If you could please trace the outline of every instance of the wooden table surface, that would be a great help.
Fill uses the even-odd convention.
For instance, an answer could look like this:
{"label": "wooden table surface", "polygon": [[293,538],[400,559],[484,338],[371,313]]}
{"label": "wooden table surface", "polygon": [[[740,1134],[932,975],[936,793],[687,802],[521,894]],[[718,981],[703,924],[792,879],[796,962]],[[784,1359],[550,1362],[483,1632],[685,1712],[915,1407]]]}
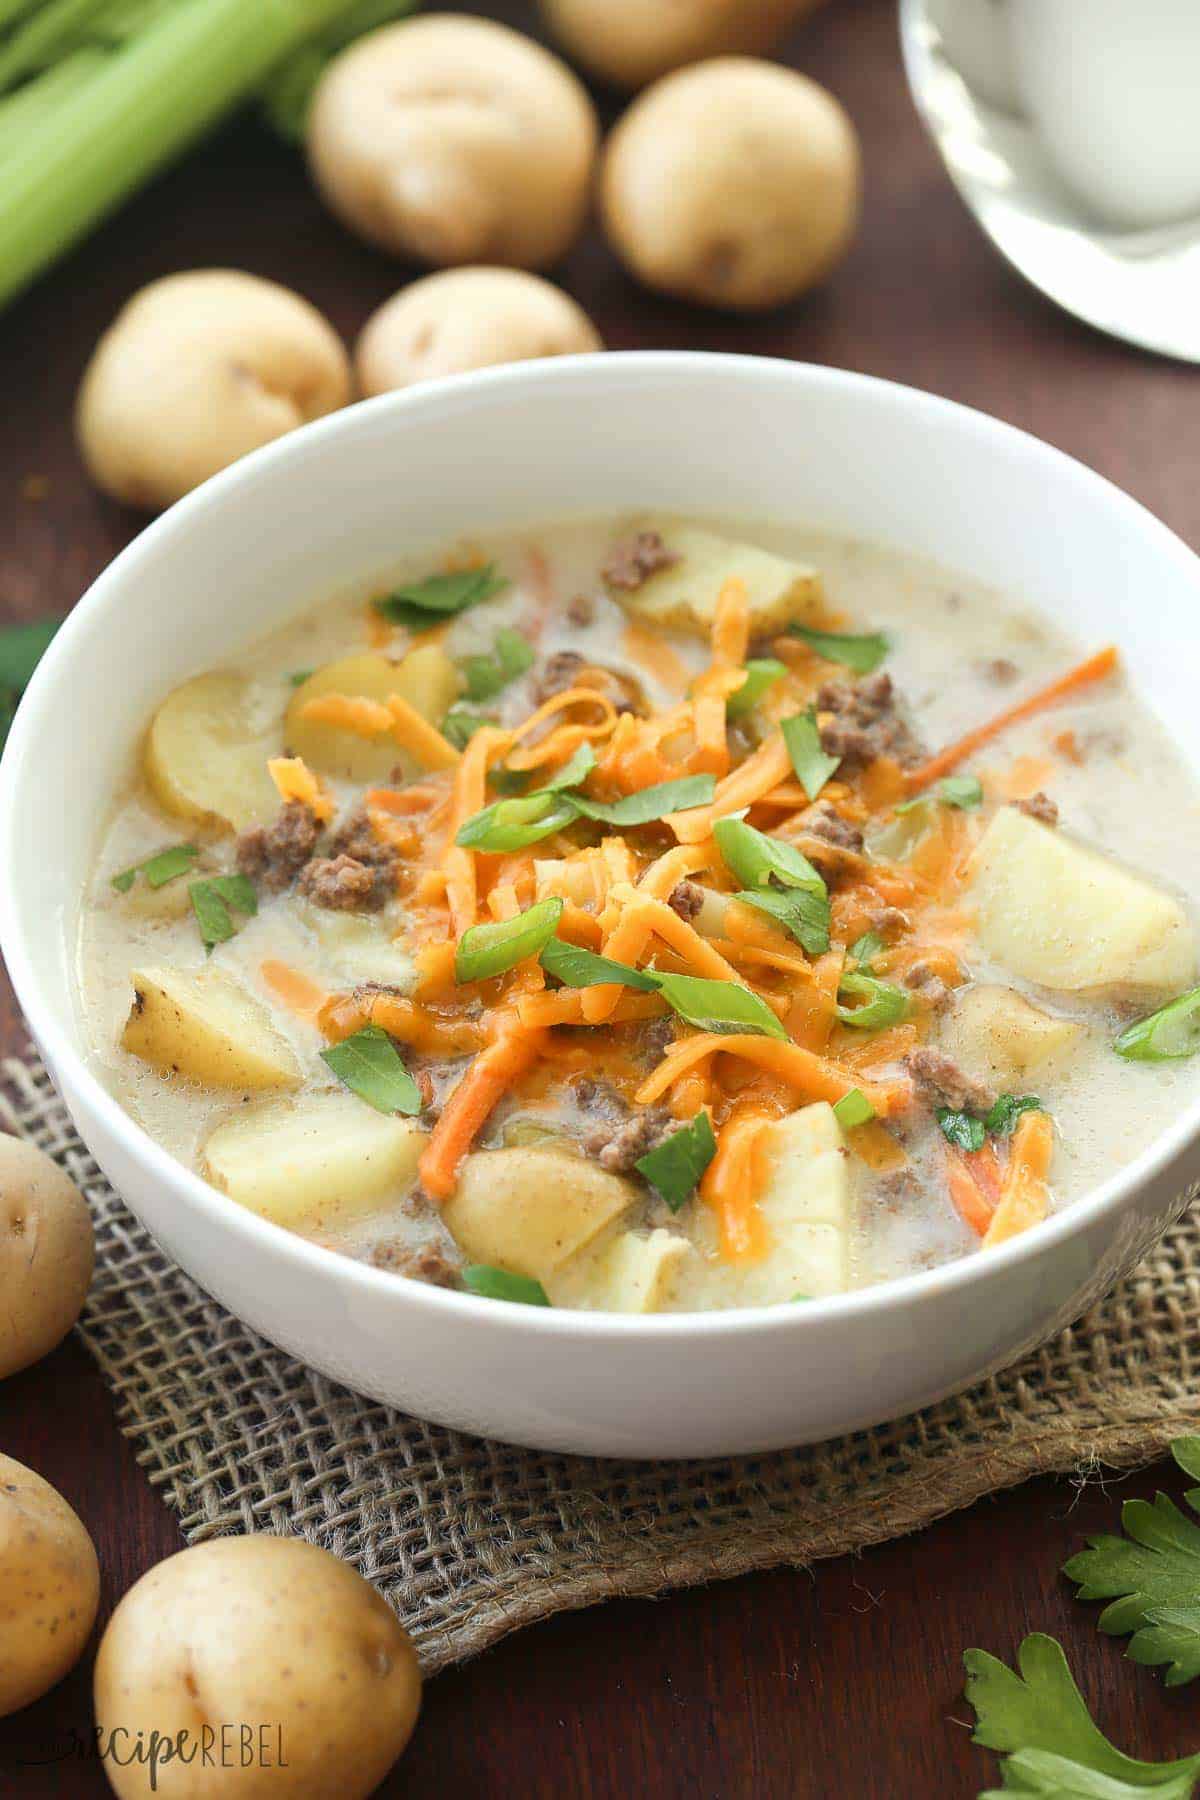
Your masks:
{"label": "wooden table surface", "polygon": [[[782,1570],[652,1602],[620,1603],[540,1624],[432,1685],[412,1751],[381,1792],[391,1795],[692,1796],[728,1800],[819,1800],[829,1796],[973,1796],[994,1777],[995,1759],[971,1746],[961,1687],[961,1651],[978,1644],[1008,1658],[1031,1628],[1059,1634],[1102,1725],[1134,1755],[1176,1757],[1200,1745],[1194,1693],[1171,1694],[1094,1629],[1095,1610],[1075,1603],[1057,1569],[1086,1531],[1113,1527],[1120,1498],[1179,1484],[1166,1466],[1124,1479],[1040,1480],[974,1507],[909,1540],[803,1571]],[[866,203],[862,236],[824,290],[778,315],[748,321],[712,316],[640,294],[592,234],[570,256],[564,282],[596,318],[610,348],[685,346],[763,353],[854,368],[927,388],[1026,427],[1116,480],[1191,541],[1200,545],[1200,387],[1196,371],[1146,357],[1061,316],[998,261],[958,203],[919,128],[901,76],[893,0],[837,0],[795,33],[788,56],[844,100],[865,141]],[[97,335],[133,288],[172,269],[213,263],[249,269],[300,288],[351,338],[372,309],[409,275],[351,241],[320,209],[297,158],[247,118],[158,182],[0,320],[0,620],[65,612],[140,524],[93,493],[74,456],[69,422],[76,383]],[[79,1346],[73,1342],[0,1390],[0,1446],[57,1484],[93,1532],[104,1573],[104,1614],[142,1571],[180,1546],[176,1526],[119,1435],[105,1388]],[[75,1674],[33,1709],[0,1725],[0,1795],[89,1797],[109,1791],[95,1761],[63,1759],[89,1729],[89,1655]],[[0,1048],[22,1040],[7,987],[0,991]],[[526,7],[482,9],[528,24]]]}

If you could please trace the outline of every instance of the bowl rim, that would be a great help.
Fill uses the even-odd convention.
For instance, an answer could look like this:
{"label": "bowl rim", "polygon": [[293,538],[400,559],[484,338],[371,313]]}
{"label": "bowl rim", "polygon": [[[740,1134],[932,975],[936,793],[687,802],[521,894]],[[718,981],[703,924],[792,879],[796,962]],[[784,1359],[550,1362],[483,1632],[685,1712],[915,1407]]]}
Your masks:
{"label": "bowl rim", "polygon": [[230,1244],[355,1290],[468,1322],[485,1317],[498,1329],[617,1343],[818,1330],[826,1320],[852,1321],[954,1293],[1041,1259],[1120,1207],[1200,1138],[1200,1095],[1127,1166],[1036,1227],[997,1248],[860,1289],[792,1304],[641,1315],[532,1306],[443,1289],[361,1263],[239,1206],[164,1149],[110,1094],[43,993],[20,930],[22,862],[14,853],[20,775],[33,743],[59,709],[53,698],[57,685],[71,676],[75,642],[99,615],[119,611],[124,580],[136,567],[209,514],[219,515],[227,495],[270,471],[325,453],[387,413],[404,422],[443,410],[468,412],[472,395],[537,387],[624,389],[724,377],[753,385],[856,394],[870,407],[901,408],[918,427],[989,439],[1000,451],[1042,464],[1047,480],[1093,488],[1162,554],[1178,562],[1200,597],[1200,560],[1171,529],[1107,478],[1035,436],[975,408],[884,378],[820,365],[738,354],[679,350],[596,353],[515,364],[449,377],[366,400],[315,421],[252,453],[205,483],[152,522],[106,566],[66,617],[20,702],[0,769],[0,941],[17,999],[44,1056],[132,1162],[185,1201],[207,1228],[230,1233]]}

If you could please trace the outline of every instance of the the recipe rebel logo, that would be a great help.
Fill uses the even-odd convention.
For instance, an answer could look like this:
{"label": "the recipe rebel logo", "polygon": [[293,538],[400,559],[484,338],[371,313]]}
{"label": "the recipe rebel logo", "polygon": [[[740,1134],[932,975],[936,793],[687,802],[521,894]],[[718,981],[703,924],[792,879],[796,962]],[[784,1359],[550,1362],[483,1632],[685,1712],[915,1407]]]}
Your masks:
{"label": "the recipe rebel logo", "polygon": [[77,1760],[96,1760],[118,1767],[141,1765],[147,1769],[150,1792],[157,1792],[159,1771],[174,1763],[208,1769],[287,1769],[282,1722],[227,1722],[204,1725],[195,1730],[185,1727],[171,1733],[152,1728],[135,1730],[120,1726],[92,1728],[90,1732],[74,1729],[43,1746],[40,1754],[26,1754],[17,1761],[20,1767],[47,1766]]}

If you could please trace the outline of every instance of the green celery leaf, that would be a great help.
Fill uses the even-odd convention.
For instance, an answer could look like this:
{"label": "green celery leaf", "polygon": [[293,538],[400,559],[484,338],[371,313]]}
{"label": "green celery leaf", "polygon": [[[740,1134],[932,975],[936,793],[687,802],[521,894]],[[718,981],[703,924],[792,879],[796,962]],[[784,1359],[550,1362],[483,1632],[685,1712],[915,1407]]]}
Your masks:
{"label": "green celery leaf", "polygon": [[513,919],[471,927],[464,933],[457,946],[455,968],[455,981],[462,983],[486,979],[505,972],[530,956],[538,956],[555,932],[565,902],[560,897],[548,897]]}
{"label": "green celery leaf", "polygon": [[773,878],[787,887],[809,889],[823,896],[826,892],[826,883],[814,865],[796,849],[782,840],[771,837],[750,826],[742,819],[727,817],[715,822],[713,834],[726,864],[746,889],[766,888]]}
{"label": "green celery leaf", "polygon": [[776,889],[738,892],[734,898],[765,913],[784,927],[810,956],[822,955],[829,949],[830,903],[826,893],[794,888],[786,891]]}
{"label": "green celery leaf", "polygon": [[810,707],[806,713],[797,714],[781,722],[781,729],[793,768],[810,801],[815,801],[828,780],[840,765],[840,758],[828,756],[822,749],[815,707]]}
{"label": "green celery leaf", "polygon": [[790,633],[800,638],[819,656],[847,667],[860,674],[872,673],[886,657],[891,647],[888,638],[881,633],[859,635],[824,632],[794,623],[788,627]]}
{"label": "green celery leaf", "polygon": [[156,889],[188,872],[199,854],[199,848],[192,844],[183,844],[162,850],[146,860],[123,871],[112,878],[111,885],[119,892],[125,893],[131,889],[139,873],[144,875],[149,887]]}
{"label": "green celery leaf", "polygon": [[714,798],[715,782],[711,775],[704,774],[684,777],[649,787],[611,804],[604,804],[573,795],[571,802],[583,816],[621,828],[640,826],[663,818],[669,814],[707,804]]}
{"label": "green celery leaf", "polygon": [[983,794],[980,781],[975,776],[950,776],[939,781],[929,794],[919,795],[894,807],[896,815],[904,815],[934,800],[946,806],[962,810],[974,810],[982,804]]}
{"label": "green celery leaf", "polygon": [[416,1116],[422,1109],[420,1090],[386,1031],[375,1025],[366,1025],[340,1042],[321,1052],[321,1058],[342,1084],[380,1113]]}
{"label": "green celery leaf", "polygon": [[984,1118],[984,1125],[987,1131],[996,1136],[1009,1136],[1015,1128],[1018,1119],[1024,1112],[1042,1110],[1042,1104],[1036,1096],[1028,1095],[1018,1096],[1005,1092],[999,1096]]}
{"label": "green celery leaf", "polygon": [[858,971],[843,975],[839,992],[862,997],[864,1003],[853,1008],[839,1004],[837,1009],[839,1017],[844,1024],[858,1029],[879,1030],[900,1022],[907,1017],[911,1007],[911,997],[903,988]]}
{"label": "green celery leaf", "polygon": [[833,1107],[833,1112],[843,1130],[850,1130],[868,1122],[875,1117],[874,1108],[864,1094],[855,1087],[845,1094]]}
{"label": "green celery leaf", "polygon": [[252,916],[257,913],[257,898],[252,883],[244,875],[232,874],[195,881],[189,885],[189,896],[205,948],[210,951],[218,944],[235,936],[236,927],[231,916],[231,909]]}
{"label": "green celery leaf", "polygon": [[524,1304],[548,1307],[551,1303],[541,1283],[533,1279],[512,1273],[492,1265],[475,1264],[466,1266],[462,1272],[463,1284],[468,1291],[482,1297]]}
{"label": "green celery leaf", "polygon": [[676,1131],[636,1162],[635,1167],[662,1197],[672,1212],[677,1212],[694,1192],[701,1177],[716,1153],[716,1142],[709,1114],[701,1110],[693,1120]]}
{"label": "green celery leaf", "polygon": [[[1040,1794],[1054,1800],[1128,1800],[1148,1790],[1172,1800],[1187,1800],[1200,1770],[1200,1755],[1168,1763],[1145,1763],[1124,1755],[1104,1737],[1092,1720],[1057,1641],[1042,1633],[1026,1636],[1018,1652],[1019,1674],[985,1651],[970,1648],[963,1657],[967,1673],[965,1696],[978,1717],[973,1741],[1013,1759],[1005,1768],[1004,1794]],[[1094,1782],[1097,1775],[1121,1785],[1107,1788]]]}
{"label": "green celery leaf", "polygon": [[787,1034],[776,1015],[756,993],[738,983],[657,972],[660,991],[680,1017],[701,1031],[724,1034],[753,1033],[786,1040]]}
{"label": "green celery leaf", "polygon": [[472,656],[463,660],[462,667],[467,685],[467,698],[471,701],[483,701],[494,697],[531,667],[536,659],[533,649],[519,633],[510,628],[503,628],[496,636],[493,656]]}
{"label": "green celery leaf", "polygon": [[1168,1003],[1150,1015],[1126,1027],[1113,1043],[1116,1053],[1127,1060],[1141,1060],[1155,1062],[1188,1058],[1200,1051],[1200,985]]}
{"label": "green celery leaf", "polygon": [[503,799],[492,803],[466,820],[455,836],[458,845],[490,853],[514,852],[531,846],[574,822],[576,815],[569,800],[544,790],[523,797]]}
{"label": "green celery leaf", "polygon": [[749,659],[745,665],[746,678],[742,686],[728,696],[726,708],[728,717],[737,719],[752,711],[758,701],[770,686],[787,672],[787,665],[776,658]]}
{"label": "green celery leaf", "polygon": [[420,582],[403,584],[388,594],[375,599],[372,606],[383,616],[416,632],[427,630],[436,624],[494,597],[509,585],[507,578],[497,574],[494,563],[479,568],[433,575]]}
{"label": "green celery leaf", "polygon": [[439,728],[443,736],[458,750],[463,750],[476,731],[485,725],[495,725],[499,722],[494,716],[476,713],[468,708],[456,705],[446,713]]}
{"label": "green celery leaf", "polygon": [[936,1111],[937,1122],[946,1140],[955,1147],[969,1153],[976,1152],[982,1149],[986,1136],[984,1122],[963,1111],[955,1111],[946,1107],[938,1107]]}
{"label": "green celery leaf", "polygon": [[577,988],[616,983],[642,991],[652,992],[660,988],[660,977],[604,957],[552,936],[543,949],[539,959],[543,968],[567,986]]}

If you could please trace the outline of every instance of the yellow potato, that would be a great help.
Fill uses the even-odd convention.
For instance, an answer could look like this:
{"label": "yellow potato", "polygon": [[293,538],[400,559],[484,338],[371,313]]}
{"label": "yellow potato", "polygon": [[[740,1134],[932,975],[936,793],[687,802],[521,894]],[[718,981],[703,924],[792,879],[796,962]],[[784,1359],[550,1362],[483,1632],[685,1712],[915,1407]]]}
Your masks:
{"label": "yellow potato", "polygon": [[259,1090],[300,1086],[302,1072],[290,1047],[274,1028],[266,1009],[252,996],[221,972],[209,967],[195,974],[161,966],[130,972],[135,998],[121,1038],[122,1047],[158,1068],[212,1086],[241,1090]]}
{"label": "yellow potato", "polygon": [[5,1134],[0,1139],[0,1380],[42,1359],[63,1339],[78,1317],[92,1279],[94,1246],[90,1214],[82,1195],[56,1163],[30,1144]]}
{"label": "yellow potato", "polygon": [[416,765],[389,734],[373,740],[331,724],[304,719],[305,703],[324,694],[337,693],[383,702],[397,693],[431,723],[438,725],[460,692],[460,676],[445,652],[435,645],[421,645],[396,662],[377,652],[358,652],[322,666],[294,692],[285,720],[285,735],[289,749],[320,773],[356,783],[385,782],[396,767],[411,769]]}
{"label": "yellow potato", "polygon": [[676,560],[652,574],[636,588],[609,587],[613,598],[637,618],[658,627],[710,636],[720,593],[727,580],[736,579],[745,587],[752,634],[761,635],[784,630],[789,623],[814,617],[821,605],[823,592],[820,574],[809,565],[794,562],[753,544],[729,538],[695,527],[647,519],[624,536],[655,530]]}
{"label": "yellow potato", "polygon": [[273,818],[279,809],[279,796],[265,766],[269,757],[280,754],[282,741],[279,724],[258,728],[251,717],[249,686],[237,675],[219,671],[197,677],[173,691],[155,715],[143,751],[143,769],[155,798],[171,813],[193,825],[226,827],[238,831]]}
{"label": "yellow potato", "polygon": [[0,1453],[0,1716],[5,1716],[37,1700],[67,1674],[78,1659],[94,1624],[99,1598],[99,1571],[92,1540],[74,1511],[49,1483],[17,1461]]}
{"label": "yellow potato", "polygon": [[954,1009],[942,1033],[943,1046],[960,1065],[975,1072],[1001,1088],[1017,1088],[1048,1064],[1058,1060],[1082,1038],[1086,1029],[1081,1023],[1049,1014],[1012,989],[985,984],[970,987],[955,996]]}
{"label": "yellow potato", "polygon": [[[181,1743],[182,1754],[143,1762],[109,1760],[105,1770],[119,1800],[214,1800],[271,1795],[273,1800],[366,1800],[408,1744],[420,1708],[421,1678],[413,1646],[383,1598],[351,1568],[326,1551],[299,1540],[253,1535],[218,1539],[174,1554],[144,1575],[118,1605],[100,1643],[94,1678],[95,1720],[103,1740]],[[232,1748],[221,1756],[220,1724],[233,1724]],[[217,1732],[207,1767],[201,1759],[204,1732]],[[250,1764],[240,1767],[241,1744],[249,1745]]]}
{"label": "yellow potato", "polygon": [[812,9],[817,0],[654,0],[539,0],[546,23],[566,53],[593,74],[622,88],[637,88],[674,69],[703,58],[734,52],[753,54],[768,52],[795,20]]}
{"label": "yellow potato", "polygon": [[83,457],[96,484],[127,504],[154,510],[172,502],[243,455],[349,402],[350,380],[346,350],[328,322],[302,297],[275,283],[240,271],[209,269],[177,273],[151,283],[129,300],[99,343],[85,373],[77,404],[77,433]]}
{"label": "yellow potato", "polygon": [[466,1159],[456,1191],[443,1206],[444,1222],[470,1261],[493,1264],[543,1282],[630,1206],[637,1196],[632,1185],[595,1164],[556,1150],[521,1147],[475,1153]]}

